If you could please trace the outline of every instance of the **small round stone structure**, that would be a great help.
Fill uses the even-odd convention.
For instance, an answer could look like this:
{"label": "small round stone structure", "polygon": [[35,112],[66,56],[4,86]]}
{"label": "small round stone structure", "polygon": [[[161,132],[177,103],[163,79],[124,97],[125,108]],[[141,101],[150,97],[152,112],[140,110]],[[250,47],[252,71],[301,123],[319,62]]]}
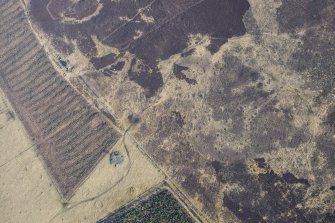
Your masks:
{"label": "small round stone structure", "polygon": [[122,155],[120,151],[113,151],[110,155],[109,162],[110,160],[110,164],[115,166],[115,167],[120,165],[122,164],[124,160],[124,156]]}

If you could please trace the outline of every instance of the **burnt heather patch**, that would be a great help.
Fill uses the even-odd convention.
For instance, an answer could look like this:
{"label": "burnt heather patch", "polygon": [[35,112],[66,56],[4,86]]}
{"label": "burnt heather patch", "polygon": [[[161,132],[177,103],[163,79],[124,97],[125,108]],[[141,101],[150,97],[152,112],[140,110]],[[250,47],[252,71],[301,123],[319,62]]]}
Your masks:
{"label": "burnt heather patch", "polygon": [[[114,1],[104,0],[100,1],[102,8],[99,13],[90,20],[78,24],[64,22],[64,19],[55,19],[51,12],[57,15],[66,14],[70,11],[77,17],[83,13],[88,13],[90,8],[96,8],[96,1],[85,1],[81,4],[71,5],[67,0],[59,1],[63,3],[52,4],[47,6],[47,2],[41,2],[37,0],[32,0],[29,6],[32,20],[41,30],[52,37],[53,44],[61,53],[69,54],[73,48],[73,42],[66,43],[64,36],[69,40],[75,40],[81,52],[90,59],[97,69],[101,68],[114,63],[119,59],[110,55],[96,58],[97,50],[91,36],[95,35],[102,43],[117,48],[121,54],[120,58],[124,53],[129,52],[135,55],[135,63],[141,63],[145,69],[134,72],[130,66],[129,79],[135,82],[145,89],[148,97],[152,97],[163,84],[162,76],[157,67],[157,61],[166,59],[174,54],[181,53],[188,46],[189,36],[195,34],[208,35],[211,39],[211,43],[208,48],[214,54],[230,37],[245,35],[245,29],[242,18],[249,7],[248,0],[206,0],[172,1],[161,0],[153,1]],[[196,83],[192,80],[187,79],[192,84]],[[179,75],[184,82],[184,75]]]}

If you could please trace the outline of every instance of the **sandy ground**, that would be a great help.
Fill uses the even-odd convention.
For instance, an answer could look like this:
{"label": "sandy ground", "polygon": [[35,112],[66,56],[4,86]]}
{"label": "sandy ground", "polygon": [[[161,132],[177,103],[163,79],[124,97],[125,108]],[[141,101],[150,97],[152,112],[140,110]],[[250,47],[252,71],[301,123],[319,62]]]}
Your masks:
{"label": "sandy ground", "polygon": [[[62,207],[59,194],[53,185],[44,168],[42,163],[34,151],[35,147],[29,137],[24,127],[14,112],[8,101],[5,97],[3,92],[0,89],[0,105],[1,111],[7,111],[0,115],[0,126],[4,126],[0,130],[0,150],[1,154],[0,159],[0,214],[2,222],[43,222],[43,219],[49,219]],[[8,120],[8,112],[12,112],[16,118]]]}
{"label": "sandy ground", "polygon": [[[102,160],[68,203],[64,203],[44,168],[43,163],[35,153],[34,146],[23,126],[1,90],[0,93],[0,150],[1,154],[0,159],[0,214],[2,222],[72,222],[93,222],[103,217],[123,205],[132,200],[152,187],[159,184],[165,177],[141,154],[134,143],[126,136],[121,139],[113,149],[119,151],[124,154],[125,160],[120,166],[114,167],[109,164],[108,155],[102,159]],[[15,119],[11,118],[8,112],[13,112]]]}
{"label": "sandy ground", "polygon": [[[12,159],[17,155],[33,146],[33,143],[29,139],[25,130],[15,114],[14,114],[9,102],[5,96],[2,90],[0,88],[0,149],[1,153],[0,160],[0,165],[1,167],[7,162]],[[10,147],[12,149],[6,149]],[[20,140],[18,143],[18,138]]]}
{"label": "sandy ground", "polygon": [[85,183],[80,187],[75,196],[71,200],[69,205],[65,208],[54,218],[52,222],[93,222],[105,216],[109,213],[124,205],[140,195],[154,186],[160,184],[164,178],[163,174],[159,173],[157,169],[140,153],[133,142],[126,135],[124,143],[122,138],[114,149],[119,150],[122,154],[126,153],[124,144],[128,150],[129,156],[120,167],[111,167],[108,161],[108,157],[104,158],[89,177]]}

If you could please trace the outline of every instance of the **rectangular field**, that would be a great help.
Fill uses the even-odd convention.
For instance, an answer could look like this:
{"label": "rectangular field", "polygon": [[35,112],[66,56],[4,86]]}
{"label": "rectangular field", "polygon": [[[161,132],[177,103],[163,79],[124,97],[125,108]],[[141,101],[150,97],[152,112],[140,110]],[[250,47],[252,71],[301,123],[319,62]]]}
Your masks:
{"label": "rectangular field", "polygon": [[139,199],[120,209],[119,210],[103,219],[100,220],[96,223],[115,223],[132,222],[145,223],[149,222],[182,223],[191,223],[195,222],[192,219],[173,196],[167,189],[159,189],[148,195],[144,196]]}
{"label": "rectangular field", "polygon": [[50,174],[63,197],[67,199],[71,197],[76,189],[97,164],[100,159],[110,150],[120,137],[120,133],[111,127],[102,115],[96,110],[60,75],[56,72],[38,41],[30,29],[19,1],[1,1],[0,6],[0,46],[1,50],[0,61],[0,84],[16,110],[37,147],[38,152],[43,159]]}

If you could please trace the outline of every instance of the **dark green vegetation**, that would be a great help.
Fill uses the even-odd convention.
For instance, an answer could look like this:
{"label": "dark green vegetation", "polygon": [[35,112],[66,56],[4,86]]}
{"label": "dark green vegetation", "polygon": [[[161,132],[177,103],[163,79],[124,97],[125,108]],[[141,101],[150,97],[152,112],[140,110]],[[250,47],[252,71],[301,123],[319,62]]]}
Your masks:
{"label": "dark green vegetation", "polygon": [[115,213],[109,216],[104,219],[98,221],[98,223],[124,223],[128,222],[131,223],[135,222],[140,223],[193,223],[192,219],[188,216],[178,203],[176,199],[174,199],[171,193],[166,190],[163,190],[143,201],[138,204],[127,206],[119,210]]}

